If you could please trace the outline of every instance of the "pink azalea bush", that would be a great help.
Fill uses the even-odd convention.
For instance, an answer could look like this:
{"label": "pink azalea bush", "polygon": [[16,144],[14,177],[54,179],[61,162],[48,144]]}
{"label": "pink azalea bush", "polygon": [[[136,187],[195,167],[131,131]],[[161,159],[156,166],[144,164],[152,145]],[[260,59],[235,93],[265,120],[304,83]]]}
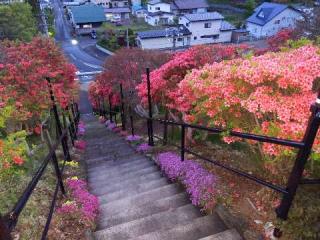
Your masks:
{"label": "pink azalea bush", "polygon": [[83,180],[79,179],[75,177],[73,178],[68,178],[66,181],[66,186],[72,197],[74,201],[67,202],[57,209],[58,213],[65,214],[71,213],[70,214],[79,212],[82,218],[87,221],[94,223],[98,213],[99,203],[98,198],[88,192],[87,183]]}
{"label": "pink azalea bush", "polygon": [[137,152],[145,153],[151,150],[151,145],[150,147],[147,143],[143,143],[139,145],[138,145],[136,149]]}
{"label": "pink azalea bush", "polygon": [[77,148],[79,150],[85,150],[86,146],[86,142],[83,140],[76,140],[74,143],[75,148]]}
{"label": "pink azalea bush", "polygon": [[[169,94],[176,100],[170,107],[177,110],[183,114],[185,121],[213,126],[227,127],[237,131],[251,132],[276,137],[300,140],[304,134],[310,114],[309,109],[311,104],[315,102],[316,94],[312,91],[314,84],[320,77],[320,49],[312,45],[307,45],[300,48],[274,53],[270,52],[260,56],[254,56],[243,59],[238,59],[211,64],[199,69],[195,69],[190,73],[178,84],[178,88]],[[278,156],[284,152],[282,147],[264,142],[262,146],[263,153],[272,156]],[[224,140],[229,143],[242,140],[225,135]],[[319,137],[316,142],[316,151],[320,152]],[[256,144],[250,140],[248,144]]]}
{"label": "pink azalea bush", "polygon": [[189,160],[181,161],[179,156],[172,152],[166,152],[158,155],[157,157],[157,161],[161,169],[168,177],[171,181],[179,180],[183,183],[187,191],[190,195],[191,200],[194,205],[198,206],[202,206],[207,209],[208,204],[213,200],[215,192],[216,177],[205,169],[199,164],[193,161]]}
{"label": "pink azalea bush", "polygon": [[126,137],[126,140],[130,142],[134,142],[139,141],[141,140],[141,136],[137,135],[130,135]]}

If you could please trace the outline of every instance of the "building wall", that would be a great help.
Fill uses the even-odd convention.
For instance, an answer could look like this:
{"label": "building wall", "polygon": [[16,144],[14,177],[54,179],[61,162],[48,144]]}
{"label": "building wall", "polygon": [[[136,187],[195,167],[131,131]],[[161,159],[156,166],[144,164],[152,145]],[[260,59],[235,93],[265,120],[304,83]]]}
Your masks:
{"label": "building wall", "polygon": [[104,7],[109,7],[110,0],[91,0],[91,2],[97,5],[100,5]]}
{"label": "building wall", "polygon": [[145,21],[150,25],[154,26],[161,25],[160,22],[160,18],[166,18],[168,19],[168,23],[173,23],[174,19],[173,21],[174,16],[170,14],[164,14],[160,16],[148,16],[150,15],[145,16]]}
{"label": "building wall", "polygon": [[[179,24],[182,24],[187,27],[192,34],[191,39],[191,45],[197,45],[215,43],[227,42],[231,42],[232,31],[220,31],[221,27],[222,20],[201,21],[197,22],[189,22],[189,20],[184,17],[180,17],[179,20]],[[213,37],[207,38],[203,37],[207,35],[217,35],[214,39]],[[211,23],[211,27],[209,28],[205,28],[205,23]]]}
{"label": "building wall", "polygon": [[[173,42],[172,38],[157,38],[143,39],[137,38],[137,43],[140,48],[145,49],[172,49],[173,47]],[[179,38],[183,41],[176,41],[176,48],[186,47],[190,46],[190,39],[186,36]]]}
{"label": "building wall", "polygon": [[148,4],[147,7],[148,12],[152,12],[152,13],[161,11],[164,12],[171,12],[171,9],[170,4],[164,3],[160,3],[152,5]]}
{"label": "building wall", "polygon": [[287,28],[292,28],[295,26],[296,20],[297,20],[302,16],[299,13],[291,9],[286,9],[273,19],[263,26],[247,22],[247,29],[250,33],[252,35],[258,38],[272,36],[282,29]]}

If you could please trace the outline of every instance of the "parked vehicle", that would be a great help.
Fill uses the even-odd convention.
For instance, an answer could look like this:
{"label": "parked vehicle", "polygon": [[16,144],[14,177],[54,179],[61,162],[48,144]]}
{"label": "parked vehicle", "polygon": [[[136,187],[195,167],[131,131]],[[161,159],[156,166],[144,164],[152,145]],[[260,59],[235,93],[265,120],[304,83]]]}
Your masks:
{"label": "parked vehicle", "polygon": [[90,34],[90,35],[92,39],[96,39],[97,38],[96,31],[94,30],[92,30]]}

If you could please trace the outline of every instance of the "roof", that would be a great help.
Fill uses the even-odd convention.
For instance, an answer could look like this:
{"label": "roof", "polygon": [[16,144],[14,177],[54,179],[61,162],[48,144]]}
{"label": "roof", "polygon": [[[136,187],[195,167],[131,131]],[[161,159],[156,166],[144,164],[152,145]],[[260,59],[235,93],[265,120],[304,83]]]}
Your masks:
{"label": "roof", "polygon": [[182,25],[179,25],[179,26],[166,29],[153,30],[138,32],[137,34],[140,39],[144,39],[159,38],[163,38],[168,36],[173,35],[174,31],[177,31],[184,36],[191,35],[191,33],[187,28]]}
{"label": "roof", "polygon": [[163,2],[160,0],[149,0],[148,3],[148,4],[153,5],[158,4]]}
{"label": "roof", "polygon": [[184,17],[188,19],[191,22],[203,21],[214,20],[221,20],[225,18],[219,13],[217,12],[209,12],[207,13],[201,13],[189,14],[185,14]]}
{"label": "roof", "polygon": [[183,10],[191,9],[202,8],[208,8],[209,6],[206,0],[174,0],[173,3],[174,6],[175,4],[176,9]]}
{"label": "roof", "polygon": [[235,30],[236,28],[235,26],[226,21],[222,21],[222,22],[220,30],[223,31],[228,31]]}
{"label": "roof", "polygon": [[84,4],[86,5],[74,6],[70,7],[71,13],[72,11],[73,18],[76,24],[83,23],[91,23],[102,22],[106,21],[105,15],[104,12],[103,7],[97,5],[91,4]]}
{"label": "roof", "polygon": [[129,13],[131,12],[130,8],[126,7],[122,7],[120,8],[104,8],[104,13]]}
{"label": "roof", "polygon": [[266,2],[265,2],[259,6],[255,9],[253,14],[247,19],[247,23],[248,22],[263,26],[286,9],[289,8],[295,11],[297,11],[285,4],[274,3]]}
{"label": "roof", "polygon": [[148,16],[160,16],[165,14],[172,15],[174,14],[170,12],[156,11],[158,12],[148,12]]}

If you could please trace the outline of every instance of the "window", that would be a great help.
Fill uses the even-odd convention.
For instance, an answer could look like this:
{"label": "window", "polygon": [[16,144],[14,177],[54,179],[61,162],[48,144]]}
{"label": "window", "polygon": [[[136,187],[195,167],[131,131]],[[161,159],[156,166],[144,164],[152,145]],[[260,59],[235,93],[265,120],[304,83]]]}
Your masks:
{"label": "window", "polygon": [[124,5],[127,6],[128,6],[128,2],[124,2]]}
{"label": "window", "polygon": [[194,40],[197,40],[197,36],[196,37],[195,35]]}
{"label": "window", "polygon": [[152,8],[153,7],[149,6],[149,10],[152,10]]}
{"label": "window", "polygon": [[160,7],[156,7],[156,10],[160,11]]}
{"label": "window", "polygon": [[209,23],[205,23],[204,26],[204,28],[211,28],[211,25],[213,24]]}
{"label": "window", "polygon": [[188,23],[186,23],[186,27],[189,27],[190,24]]}
{"label": "window", "polygon": [[277,20],[273,23],[277,24],[280,24],[280,20]]}
{"label": "window", "polygon": [[179,42],[184,40],[182,39],[184,38],[177,38],[177,42],[178,40]]}
{"label": "window", "polygon": [[265,17],[264,12],[262,11],[260,11],[258,15],[258,17],[263,18]]}

